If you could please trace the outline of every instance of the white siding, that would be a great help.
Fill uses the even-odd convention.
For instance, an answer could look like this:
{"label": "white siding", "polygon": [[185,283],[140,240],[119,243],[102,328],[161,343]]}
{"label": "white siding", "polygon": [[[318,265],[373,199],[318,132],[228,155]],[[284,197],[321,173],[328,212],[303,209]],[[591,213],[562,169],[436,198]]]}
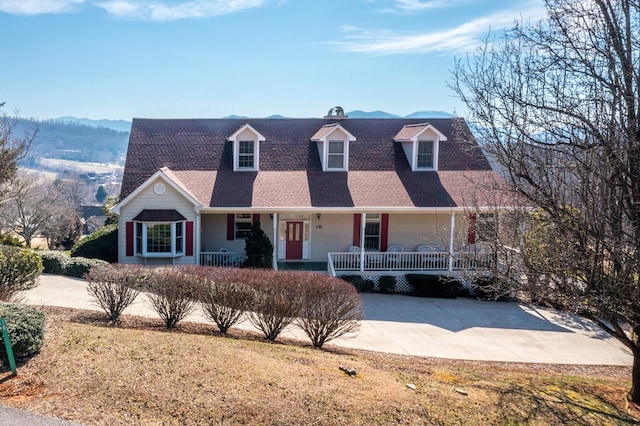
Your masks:
{"label": "white siding", "polygon": [[[132,221],[143,209],[175,209],[187,219],[185,220],[194,222],[194,234],[196,233],[196,214],[194,210],[194,205],[178,192],[172,188],[169,184],[165,184],[166,188],[166,192],[160,196],[153,191],[154,184],[165,181],[159,178],[155,181],[151,182],[151,184],[135,198],[130,200],[120,211],[119,222],[118,258],[120,263],[157,264],[191,264],[198,263],[195,256],[197,247],[194,247],[194,256],[182,256],[174,258],[152,259],[147,259],[136,256],[126,256],[126,223]],[[194,245],[197,240],[195,234],[194,236]]]}

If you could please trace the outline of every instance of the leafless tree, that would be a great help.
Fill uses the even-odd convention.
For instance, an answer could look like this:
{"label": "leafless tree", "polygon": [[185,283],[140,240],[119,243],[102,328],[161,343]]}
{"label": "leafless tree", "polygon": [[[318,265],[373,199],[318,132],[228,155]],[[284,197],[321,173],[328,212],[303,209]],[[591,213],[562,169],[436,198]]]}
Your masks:
{"label": "leafless tree", "polygon": [[19,235],[24,238],[26,246],[30,247],[33,238],[51,226],[57,220],[64,220],[69,214],[75,214],[73,207],[62,197],[51,183],[32,174],[18,172],[9,183],[4,201],[0,206],[0,221],[4,228],[12,230]]}
{"label": "leafless tree", "polygon": [[520,22],[502,38],[491,40],[476,54],[458,62],[453,72],[452,86],[469,108],[471,122],[475,122],[477,135],[504,170],[512,192],[532,208],[527,225],[520,234],[518,253],[520,268],[510,268],[510,276],[501,275],[535,300],[589,318],[629,348],[635,357],[629,400],[640,404],[640,143],[640,3],[636,0],[544,0],[548,17],[538,23]]}
{"label": "leafless tree", "polygon": [[[18,163],[27,153],[37,133],[37,129],[30,129],[20,133],[17,128],[19,121],[16,117],[9,117],[6,113],[0,114],[0,195],[2,195],[1,186],[14,176],[18,167]],[[4,103],[0,103],[0,108],[4,107]]]}

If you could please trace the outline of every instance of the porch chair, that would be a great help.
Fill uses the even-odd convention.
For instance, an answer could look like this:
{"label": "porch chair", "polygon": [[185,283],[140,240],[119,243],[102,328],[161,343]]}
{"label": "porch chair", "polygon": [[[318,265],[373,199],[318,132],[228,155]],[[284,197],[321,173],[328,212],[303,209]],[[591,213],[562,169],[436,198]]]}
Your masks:
{"label": "porch chair", "polygon": [[423,253],[420,257],[420,264],[423,269],[432,269],[439,267],[438,257],[428,255],[428,253],[438,253],[443,251],[442,248],[435,245],[429,244],[422,244],[417,246],[416,252]]}
{"label": "porch chair", "polygon": [[[390,267],[400,267],[402,257],[400,256],[390,255],[388,258],[388,262]],[[392,244],[387,247],[386,253],[400,253],[404,252],[404,247],[398,244]]]}
{"label": "porch chair", "polygon": [[[348,253],[356,253],[359,255],[357,256],[349,256],[349,261],[347,265],[345,265],[346,267],[353,268],[359,268],[360,266],[360,258],[359,253],[360,255],[361,251],[360,247],[352,245],[348,249]],[[352,259],[355,258],[355,260]]]}

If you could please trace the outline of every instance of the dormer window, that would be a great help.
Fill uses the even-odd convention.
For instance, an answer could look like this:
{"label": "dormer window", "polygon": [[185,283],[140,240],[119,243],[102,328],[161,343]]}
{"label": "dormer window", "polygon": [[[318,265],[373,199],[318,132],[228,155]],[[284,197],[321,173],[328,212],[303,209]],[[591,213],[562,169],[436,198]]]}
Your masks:
{"label": "dormer window", "polygon": [[310,140],[317,142],[318,151],[322,165],[323,171],[348,171],[349,153],[349,143],[357,139],[343,128],[340,124],[335,123],[323,126]]}
{"label": "dormer window", "polygon": [[416,161],[416,167],[419,169],[434,169],[434,164],[433,160],[434,158],[434,140],[418,140],[418,149]]}
{"label": "dormer window", "polygon": [[438,170],[438,162],[439,142],[447,140],[446,136],[439,131],[429,123],[405,125],[393,139],[397,142],[402,143],[403,150],[413,171],[421,171]]}
{"label": "dormer window", "polygon": [[327,169],[333,169],[344,170],[345,168],[344,164],[345,164],[345,140],[329,140],[328,145],[328,156]]}
{"label": "dormer window", "polygon": [[233,171],[259,171],[259,143],[265,141],[265,137],[258,132],[249,124],[245,124],[227,139],[233,144]]}
{"label": "dormer window", "polygon": [[238,143],[238,169],[255,169],[255,146],[256,144],[254,140],[240,140]]}

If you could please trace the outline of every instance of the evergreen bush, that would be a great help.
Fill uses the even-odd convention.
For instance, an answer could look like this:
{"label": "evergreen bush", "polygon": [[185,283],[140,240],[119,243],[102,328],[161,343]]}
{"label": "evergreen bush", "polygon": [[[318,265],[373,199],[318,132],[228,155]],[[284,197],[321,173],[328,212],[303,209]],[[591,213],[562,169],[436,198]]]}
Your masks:
{"label": "evergreen bush", "polygon": [[379,291],[384,294],[390,294],[395,292],[396,286],[396,276],[380,276],[378,283]]}
{"label": "evergreen bush", "polygon": [[251,233],[245,240],[245,250],[247,258],[244,263],[244,266],[250,268],[267,268],[269,269],[273,267],[273,246],[267,235],[260,227],[260,222],[254,222],[251,228]]}
{"label": "evergreen bush", "polygon": [[39,253],[31,249],[0,245],[0,300],[11,301],[15,298],[17,293],[21,291],[30,289],[37,286],[39,277],[43,270],[42,259]]}
{"label": "evergreen bush", "polygon": [[[38,353],[43,345],[44,339],[44,332],[45,318],[44,313],[34,307],[11,303],[0,302],[0,317],[4,318],[7,325],[7,330],[11,341],[13,353],[16,358],[26,357]],[[3,360],[7,359],[6,349],[4,344],[0,344],[0,356]]]}
{"label": "evergreen bush", "polygon": [[68,255],[61,251],[53,250],[46,250],[39,252],[42,258],[43,270],[44,273],[57,274],[64,274],[67,265],[70,259]]}
{"label": "evergreen bush", "polygon": [[71,251],[71,257],[82,257],[96,259],[100,259],[110,263],[116,263],[118,260],[118,229],[117,224],[104,226],[91,234],[74,245]]}
{"label": "evergreen bush", "polygon": [[446,276],[423,274],[409,274],[405,276],[412,289],[412,295],[420,297],[449,298],[454,298],[461,292],[462,284],[458,281]]}
{"label": "evergreen bush", "polygon": [[92,259],[81,257],[73,257],[69,259],[69,260],[65,268],[64,274],[70,276],[78,278],[83,278],[93,267],[98,266],[108,265],[109,263],[103,260],[97,259]]}

